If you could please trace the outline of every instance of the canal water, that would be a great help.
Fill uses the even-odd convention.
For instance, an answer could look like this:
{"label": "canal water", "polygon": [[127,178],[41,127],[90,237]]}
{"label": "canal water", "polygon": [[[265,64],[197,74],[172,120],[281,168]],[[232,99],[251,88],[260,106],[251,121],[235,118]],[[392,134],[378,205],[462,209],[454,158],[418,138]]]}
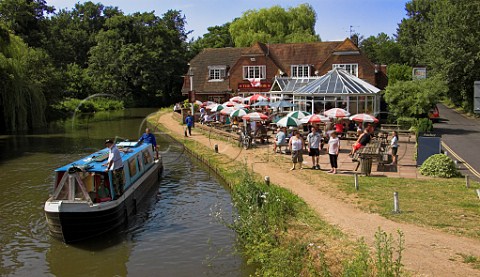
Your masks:
{"label": "canal water", "polygon": [[186,155],[180,145],[157,133],[157,137],[164,162],[164,173],[157,190],[149,200],[148,208],[138,213],[125,230],[110,234],[79,244],[67,245],[49,236],[43,210],[43,204],[52,191],[53,173],[54,169],[103,147],[105,139],[115,137],[137,139],[145,128],[145,118],[153,109],[128,109],[123,111],[96,114],[85,117],[76,116],[54,124],[42,132],[12,136],[0,135],[0,276],[245,276],[251,273],[240,256],[234,254],[234,233],[219,222],[215,215],[219,213],[228,220],[232,213],[231,199],[228,190],[203,166]]}

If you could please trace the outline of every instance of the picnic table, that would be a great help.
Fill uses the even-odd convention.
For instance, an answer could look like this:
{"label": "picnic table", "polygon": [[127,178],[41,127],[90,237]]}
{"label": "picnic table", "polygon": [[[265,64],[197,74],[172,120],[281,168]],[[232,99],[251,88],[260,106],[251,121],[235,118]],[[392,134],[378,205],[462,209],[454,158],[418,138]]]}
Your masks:
{"label": "picnic table", "polygon": [[384,158],[388,152],[388,147],[382,140],[378,139],[372,139],[370,143],[369,143],[364,147],[360,148],[355,154],[353,160],[358,162],[357,166],[355,170],[356,172],[360,166],[361,168],[361,174],[368,176],[372,173],[371,172],[372,164],[373,160],[377,160],[380,165],[382,165],[389,160]]}

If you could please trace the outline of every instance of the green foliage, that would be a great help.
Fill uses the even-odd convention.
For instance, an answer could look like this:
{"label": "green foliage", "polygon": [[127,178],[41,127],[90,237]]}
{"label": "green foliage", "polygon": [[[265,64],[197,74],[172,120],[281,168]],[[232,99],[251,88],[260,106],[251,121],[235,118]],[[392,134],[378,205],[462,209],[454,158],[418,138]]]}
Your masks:
{"label": "green foliage", "polygon": [[379,228],[375,234],[375,254],[373,259],[370,255],[368,247],[363,240],[358,241],[353,259],[344,263],[344,271],[342,275],[346,277],[361,276],[370,276],[395,277],[402,276],[402,271],[403,267],[402,260],[402,253],[404,249],[404,234],[399,230],[397,231],[398,237],[396,243],[394,240],[392,234],[388,234]]}
{"label": "green foliage", "polygon": [[445,82],[437,78],[429,78],[424,80],[404,81],[399,81],[392,85],[389,84],[386,89],[384,96],[389,107],[389,111],[398,117],[427,117],[429,111],[441,98],[441,96],[445,94],[447,89]]}
{"label": "green foliage", "polygon": [[402,253],[404,249],[404,236],[402,232],[398,230],[398,238],[396,248],[393,244],[393,238],[391,234],[389,235],[383,231],[379,228],[375,235],[375,247],[376,251],[375,260],[376,276],[392,277],[401,275],[401,270],[403,266],[401,262],[402,258]]}
{"label": "green foliage", "polygon": [[435,1],[427,0],[411,0],[405,4],[405,9],[407,13],[407,18],[402,19],[397,30],[397,40],[401,47],[401,54],[408,64],[414,66],[424,64],[426,63],[425,54],[425,43],[427,39],[427,33],[432,27],[432,18],[431,11]]}
{"label": "green foliage", "polygon": [[376,36],[371,36],[361,41],[360,48],[362,49],[372,62],[380,64],[387,64],[400,63],[404,62],[400,58],[400,47],[398,43],[394,39],[389,37],[386,33],[381,33]]}
{"label": "green foliage", "polygon": [[402,49],[403,56],[407,58],[410,65],[427,65],[430,71],[429,75],[438,75],[446,81],[449,90],[446,96],[458,106],[462,106],[467,111],[473,111],[473,83],[480,74],[480,45],[477,40],[480,35],[480,21],[478,17],[480,13],[480,5],[469,0],[412,0],[406,4],[407,16],[399,25],[397,37]]}
{"label": "green foliage", "polygon": [[432,131],[433,129],[433,124],[431,120],[427,118],[421,118],[417,120],[415,124],[417,134],[420,133],[428,133]]}
{"label": "green foliage", "polygon": [[298,6],[290,8],[287,10],[279,6],[274,6],[270,8],[265,8],[257,10],[249,10],[243,13],[242,17],[237,19],[232,22],[229,29],[232,38],[236,47],[250,47],[254,42],[273,43],[312,42],[320,41],[319,36],[315,34],[315,30],[316,14],[313,8],[308,4],[302,4]]}
{"label": "green foliage", "polygon": [[190,43],[190,52],[191,52],[189,56],[192,58],[198,54],[202,49],[207,48],[214,48],[235,47],[234,43],[229,31],[230,25],[230,21],[220,26],[207,27],[208,32],[201,37],[194,41]]}
{"label": "green foliage", "polygon": [[47,5],[47,1],[43,0],[31,0],[27,1],[23,0],[2,0],[0,3],[0,18],[2,22],[26,43],[30,46],[37,47],[41,46],[41,42],[45,37],[44,32],[47,27],[47,15],[53,13],[54,9],[53,7]]}
{"label": "green foliage", "polygon": [[452,159],[447,156],[443,154],[436,154],[429,157],[422,165],[419,170],[422,175],[429,176],[439,177],[444,178],[448,178],[457,177],[461,176]]}
{"label": "green foliage", "polygon": [[186,71],[186,41],[187,33],[184,28],[185,18],[176,11],[169,11],[160,18],[153,13],[136,13],[130,16],[116,15],[108,19],[105,24],[105,30],[100,31],[95,37],[97,45],[91,48],[90,53],[88,72],[92,79],[96,91],[107,93],[126,99],[130,99],[140,105],[153,105],[160,97],[173,101],[180,90],[182,79],[173,76],[180,76]]}
{"label": "green foliage", "polygon": [[52,108],[59,112],[64,113],[70,113],[74,112],[89,113],[102,111],[119,110],[124,108],[123,101],[113,99],[99,98],[92,98],[85,100],[71,98],[60,102],[60,103],[53,105]]}
{"label": "green foliage", "polygon": [[387,68],[388,84],[391,85],[395,84],[398,81],[408,81],[412,80],[412,67],[409,66],[404,64],[399,64],[395,63],[393,64],[389,64]]}
{"label": "green foliage", "polygon": [[[0,43],[0,84],[0,109],[3,119],[0,125],[11,131],[24,130],[35,127],[40,127],[45,125],[45,115],[46,101],[44,93],[49,83],[44,77],[46,73],[45,68],[42,64],[44,53],[28,47],[19,37],[10,34],[7,40],[5,36]],[[0,29],[6,30],[1,24]],[[41,65],[39,68],[37,64]]]}
{"label": "green foliage", "polygon": [[400,129],[405,130],[409,130],[411,127],[416,125],[416,118],[410,117],[400,117],[398,118],[397,119],[397,124],[400,125]]}

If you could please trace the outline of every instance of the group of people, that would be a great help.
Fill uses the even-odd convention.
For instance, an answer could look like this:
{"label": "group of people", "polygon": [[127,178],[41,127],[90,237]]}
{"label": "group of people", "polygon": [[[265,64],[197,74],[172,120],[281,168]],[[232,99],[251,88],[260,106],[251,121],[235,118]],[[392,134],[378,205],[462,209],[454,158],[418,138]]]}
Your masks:
{"label": "group of people", "polygon": [[[341,147],[340,138],[340,134],[337,130],[337,126],[333,129],[326,132],[326,136],[324,138],[320,129],[316,126],[312,126],[308,135],[304,139],[298,130],[294,130],[291,134],[291,138],[287,134],[287,130],[285,127],[278,129],[275,137],[274,148],[273,150],[276,154],[278,149],[281,153],[281,147],[284,146],[290,148],[293,166],[290,170],[303,169],[303,154],[305,147],[312,160],[312,169],[320,169],[319,160],[321,151],[326,144],[326,153],[328,153],[331,168],[328,173],[336,174],[338,167],[338,157]],[[354,153],[369,143],[373,137],[374,129],[373,125],[368,125],[360,135],[356,141],[352,146],[352,149],[349,155],[353,157]],[[393,131],[390,143],[392,161],[392,165],[397,165],[398,135],[396,131]]]}
{"label": "group of people", "polygon": [[293,167],[289,170],[295,170],[297,167],[297,163],[299,169],[303,169],[303,152],[305,147],[307,148],[308,154],[312,159],[312,169],[320,169],[319,161],[320,153],[325,143],[327,146],[326,152],[328,153],[331,167],[329,173],[336,174],[337,172],[338,165],[337,161],[340,149],[340,140],[337,131],[329,132],[327,140],[324,140],[320,131],[316,126],[312,126],[311,131],[307,136],[305,141],[298,130],[294,130],[291,137],[288,140],[288,145],[287,142],[286,127],[282,128],[277,132],[274,144],[274,152],[276,153],[278,147],[281,151],[282,146],[288,146],[291,152]]}

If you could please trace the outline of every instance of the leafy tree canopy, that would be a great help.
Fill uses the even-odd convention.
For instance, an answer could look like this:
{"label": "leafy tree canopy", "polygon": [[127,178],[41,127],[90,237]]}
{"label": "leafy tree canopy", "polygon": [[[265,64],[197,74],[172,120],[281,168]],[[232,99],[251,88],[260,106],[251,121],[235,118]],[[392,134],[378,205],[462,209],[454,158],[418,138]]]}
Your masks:
{"label": "leafy tree canopy", "polygon": [[13,31],[14,34],[20,36],[28,45],[36,47],[40,46],[43,39],[44,38],[43,33],[46,28],[47,20],[45,16],[54,12],[54,8],[47,5],[45,0],[2,0],[0,3],[0,18],[9,29]]}
{"label": "leafy tree canopy", "polygon": [[254,42],[273,43],[312,42],[320,41],[319,36],[315,34],[314,28],[316,20],[316,13],[310,5],[306,4],[302,4],[298,6],[290,8],[287,10],[279,6],[274,6],[270,8],[265,8],[257,10],[248,10],[239,18],[231,23],[229,30],[232,38],[236,47],[250,47]]}
{"label": "leafy tree canopy", "polygon": [[384,96],[385,100],[389,106],[389,111],[397,117],[426,117],[429,111],[441,98],[447,91],[447,87],[444,81],[438,78],[426,78],[428,79],[409,81],[398,81],[392,85],[391,83],[386,88]]}
{"label": "leafy tree canopy", "polygon": [[398,81],[407,81],[412,80],[412,72],[413,68],[407,65],[403,64],[389,64],[387,68],[387,73],[389,86],[394,84]]}
{"label": "leafy tree canopy", "polygon": [[219,26],[208,27],[208,32],[201,37],[198,38],[190,43],[191,58],[200,52],[203,48],[216,48],[233,47],[235,46],[232,38],[230,34],[229,30],[231,23],[229,22]]}
{"label": "leafy tree canopy", "polygon": [[373,63],[384,64],[402,63],[400,55],[400,46],[395,40],[384,33],[381,33],[376,36],[371,36],[361,41],[360,47]]}

